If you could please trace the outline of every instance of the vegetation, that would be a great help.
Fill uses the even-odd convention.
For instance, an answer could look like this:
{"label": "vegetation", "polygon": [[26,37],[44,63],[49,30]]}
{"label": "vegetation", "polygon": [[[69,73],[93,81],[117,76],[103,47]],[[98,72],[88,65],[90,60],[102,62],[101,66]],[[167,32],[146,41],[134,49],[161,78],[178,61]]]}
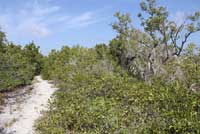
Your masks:
{"label": "vegetation", "polygon": [[[157,6],[154,0],[149,0],[141,3],[141,9],[151,16],[144,18],[139,14],[142,21],[142,26],[144,26],[144,32],[134,29],[131,24],[131,20],[128,14],[115,13],[117,20],[112,26],[118,33],[117,37],[110,42],[109,46],[102,44],[96,45],[95,48],[88,49],[77,46],[72,48],[64,47],[59,51],[53,50],[44,61],[44,69],[42,73],[44,78],[53,80],[60,89],[55,95],[49,106],[49,110],[45,114],[38,122],[36,126],[37,131],[44,134],[53,133],[61,133],[107,134],[148,133],[164,133],[168,134],[170,133],[177,134],[200,133],[200,107],[198,90],[199,90],[198,84],[200,81],[200,57],[199,49],[192,43],[186,45],[187,39],[191,34],[199,31],[199,12],[193,16],[189,16],[189,20],[188,24],[184,24],[179,27],[173,22],[167,20],[168,14],[165,8]],[[181,34],[184,35],[183,41],[178,45]],[[195,89],[190,87],[195,83]]]}
{"label": "vegetation", "polygon": [[147,82],[153,75],[163,75],[163,65],[168,63],[167,62],[175,57],[180,57],[183,52],[183,48],[189,45],[188,38],[195,33],[200,31],[200,12],[196,12],[193,14],[186,17],[182,24],[177,24],[169,19],[169,13],[165,7],[160,6],[156,5],[156,0],[147,0],[140,3],[140,5],[143,12],[138,14],[138,16],[141,20],[141,25],[145,31],[143,32],[139,31],[132,26],[131,19],[129,14],[123,14],[119,13],[119,12],[115,14],[118,20],[117,22],[113,23],[113,29],[118,32],[118,36],[111,43],[112,49],[114,56],[118,57],[118,60],[121,65],[126,68],[130,71],[136,76],[146,80]]}
{"label": "vegetation", "polygon": [[[150,85],[143,81],[137,79],[131,76],[118,65],[112,57],[110,48],[102,44],[101,44],[92,49],[88,49],[77,46],[72,48],[63,47],[61,51],[57,51],[53,50],[45,60],[45,66],[49,68],[44,70],[43,75],[45,78],[53,80],[61,90],[56,93],[53,100],[50,102],[49,111],[39,121],[36,127],[38,131],[45,134],[52,133],[57,133],[61,134],[68,133],[106,133],[174,133],[199,133],[200,126],[199,117],[200,117],[199,108],[200,104],[198,100],[200,95],[190,91],[182,82],[177,80],[169,83],[165,83],[164,78],[152,80],[154,82]],[[190,51],[185,52],[185,56],[191,59],[184,59],[184,64],[180,64],[181,67],[187,75],[185,78],[189,80],[188,84],[199,80],[200,66],[191,61],[191,60],[198,55],[190,55],[191,50],[187,49]],[[165,66],[169,68],[171,72],[174,65],[178,66],[178,63],[169,64]],[[190,71],[194,70],[196,69],[192,76]]]}
{"label": "vegetation", "polygon": [[79,46],[70,47],[65,46],[60,50],[52,50],[48,56],[42,56],[39,51],[39,47],[36,47],[33,42],[23,47],[7,42],[4,32],[0,32],[0,91],[6,90],[21,85],[29,84],[34,75],[41,74],[44,78],[52,81],[60,89],[54,95],[51,101],[49,101],[49,109],[42,118],[38,120],[35,126],[38,133],[45,134],[64,134],[68,133],[83,134],[169,134],[196,134],[200,133],[200,53],[200,49],[193,43],[188,41],[189,37],[195,33],[200,31],[200,12],[196,12],[192,15],[187,16],[183,24],[179,25],[169,19],[169,12],[163,7],[157,5],[155,0],[146,0],[140,3],[142,12],[137,15],[141,20],[141,26],[145,29],[142,31],[134,28],[129,14],[124,14],[117,12],[114,16],[118,19],[112,25],[113,29],[117,32],[117,36],[107,45],[103,44],[98,44],[93,48],[86,48]]}
{"label": "vegetation", "polygon": [[18,86],[29,84],[35,75],[40,73],[42,56],[39,51],[39,47],[36,47],[34,43],[27,44],[24,48],[18,45],[16,45],[7,41],[4,33],[0,31],[0,92],[2,91],[6,91],[10,89],[12,89]]}

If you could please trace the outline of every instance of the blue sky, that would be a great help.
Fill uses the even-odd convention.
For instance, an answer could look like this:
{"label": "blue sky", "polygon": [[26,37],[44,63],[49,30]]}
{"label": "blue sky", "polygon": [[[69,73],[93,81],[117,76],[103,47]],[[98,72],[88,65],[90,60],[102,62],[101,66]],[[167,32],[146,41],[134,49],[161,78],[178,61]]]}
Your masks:
{"label": "blue sky", "polygon": [[[32,40],[36,42],[36,44],[40,46],[43,53],[48,53],[52,48],[58,49],[65,45],[73,46],[79,44],[86,47],[91,47],[98,43],[108,43],[113,37],[114,39],[116,33],[112,29],[110,24],[115,21],[113,14],[118,11],[125,12],[129,12],[133,20],[133,24],[136,28],[140,28],[140,23],[137,17],[138,12],[140,12],[140,8],[139,6],[140,0],[0,0],[0,23],[1,29],[6,32],[8,40],[14,42],[14,43],[23,45],[32,41]],[[195,1],[187,0],[158,0],[158,3],[163,5],[167,7],[171,14],[170,18],[174,20],[178,23],[182,23],[185,14],[189,14],[195,11],[200,11],[200,1],[196,0]],[[200,40],[199,35],[191,38],[194,42],[199,44]]]}

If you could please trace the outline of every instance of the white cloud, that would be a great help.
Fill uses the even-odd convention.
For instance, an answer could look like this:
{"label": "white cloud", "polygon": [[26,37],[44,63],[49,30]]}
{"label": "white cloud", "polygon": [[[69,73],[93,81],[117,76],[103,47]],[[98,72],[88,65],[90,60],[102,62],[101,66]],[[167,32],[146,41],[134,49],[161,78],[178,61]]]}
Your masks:
{"label": "white cloud", "polygon": [[82,22],[91,20],[92,16],[92,12],[88,12],[84,13],[79,16],[72,19],[71,22],[72,23]]}
{"label": "white cloud", "polygon": [[98,22],[95,11],[89,12],[85,12],[81,14],[74,16],[73,16],[69,14],[65,15],[64,16],[60,6],[56,6],[54,5],[52,6],[48,3],[52,0],[43,0],[47,2],[46,4],[42,3],[38,3],[42,1],[35,0],[31,2],[24,3],[22,7],[17,7],[16,11],[10,10],[9,10],[5,13],[0,12],[0,27],[9,34],[11,34],[14,36],[29,37],[44,38],[55,32],[54,30],[56,30],[60,28],[62,30],[68,29],[72,29],[84,27],[95,23]]}
{"label": "white cloud", "polygon": [[91,12],[86,12],[76,17],[71,17],[67,23],[66,23],[68,28],[78,28],[82,27],[87,26],[96,22],[97,22],[97,21],[93,19],[93,13]]}
{"label": "white cloud", "polygon": [[23,8],[19,10],[16,10],[16,12],[10,11],[9,11],[5,13],[0,13],[0,25],[4,31],[5,31],[9,34],[16,35],[20,35],[24,37],[28,37],[26,36],[40,38],[46,37],[51,34],[51,31],[48,25],[44,21],[48,15],[52,15],[51,14],[56,12],[59,11],[60,8],[58,6],[42,7],[40,5],[36,4],[32,4],[32,6],[30,6],[31,4],[29,3]]}
{"label": "white cloud", "polygon": [[33,19],[34,20],[29,19],[31,20],[26,20],[26,21],[18,25],[19,26],[15,29],[18,31],[20,31],[26,34],[28,33],[29,34],[36,37],[45,37],[51,34],[51,32],[46,25],[40,22],[37,22],[37,21]]}
{"label": "white cloud", "polygon": [[39,7],[35,7],[34,11],[33,9],[33,14],[37,16],[42,16],[51,14],[56,12],[60,10],[60,7],[58,6],[54,6],[50,7],[43,8]]}

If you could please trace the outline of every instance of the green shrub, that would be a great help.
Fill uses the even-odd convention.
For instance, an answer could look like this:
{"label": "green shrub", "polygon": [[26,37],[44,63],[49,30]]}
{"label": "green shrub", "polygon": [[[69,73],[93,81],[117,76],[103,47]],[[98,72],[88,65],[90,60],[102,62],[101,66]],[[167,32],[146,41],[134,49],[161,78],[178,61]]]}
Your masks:
{"label": "green shrub", "polygon": [[3,44],[1,41],[0,43],[0,47],[1,45],[0,52],[0,91],[4,91],[23,85],[30,84],[34,76],[39,73],[39,70],[41,70],[41,62],[42,56],[39,51],[39,48],[35,48],[37,47],[32,43],[25,46],[24,48],[20,46],[16,45],[12,44],[14,43],[9,43]]}
{"label": "green shrub", "polygon": [[83,134],[108,134],[147,133],[145,134],[154,133],[174,133],[178,134],[191,133],[199,133],[200,127],[200,109],[199,94],[195,94],[191,92],[179,81],[174,81],[170,83],[165,83],[161,80],[157,79],[150,85],[136,79],[128,75],[126,71],[122,70],[116,63],[109,58],[109,53],[104,56],[94,49],[87,49],[79,47],[72,48],[64,48],[60,51],[50,53],[49,57],[46,57],[45,64],[50,64],[44,74],[54,81],[60,89],[55,94],[49,105],[49,109],[41,119],[36,123],[36,129],[39,133],[50,134],[74,133]]}

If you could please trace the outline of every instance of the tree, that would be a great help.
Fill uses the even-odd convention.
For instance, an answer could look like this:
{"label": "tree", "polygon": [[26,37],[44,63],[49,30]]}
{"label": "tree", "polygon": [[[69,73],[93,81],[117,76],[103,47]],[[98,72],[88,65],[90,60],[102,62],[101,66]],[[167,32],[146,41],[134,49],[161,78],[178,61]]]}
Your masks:
{"label": "tree", "polygon": [[7,42],[5,33],[4,32],[0,32],[0,91],[7,91],[8,89],[12,89],[18,86],[23,85],[30,84],[30,83],[34,76],[40,72],[42,62],[41,60],[42,56],[39,51],[39,47],[36,47],[34,43],[31,43],[24,47],[24,48],[11,42]]}
{"label": "tree", "polygon": [[131,21],[132,23],[132,21],[129,14],[128,13],[124,14],[121,14],[120,12],[116,12],[114,16],[118,19],[118,21],[112,24],[113,29],[119,33],[118,38],[123,39],[121,40],[127,39],[128,36],[129,38],[130,31],[132,28]]}
{"label": "tree", "polygon": [[4,47],[5,49],[6,41],[6,36],[4,32],[0,30],[0,52],[3,52]]}
{"label": "tree", "polygon": [[32,65],[33,63],[33,65],[35,68],[35,75],[36,75],[40,74],[42,61],[42,56],[39,49],[40,49],[40,47],[35,45],[35,44],[36,43],[32,42],[28,44],[24,47],[24,53],[27,58]]}
{"label": "tree", "polygon": [[118,33],[117,37],[110,42],[110,46],[111,52],[114,56],[116,56],[120,64],[124,67],[130,71],[130,70],[144,79],[148,79],[153,75],[160,75],[163,71],[163,67],[167,62],[175,57],[180,57],[183,51],[185,46],[188,44],[188,40],[191,35],[195,33],[200,31],[200,12],[196,12],[192,15],[187,16],[183,24],[179,25],[169,19],[169,13],[164,6],[157,6],[156,1],[154,0],[144,0],[140,5],[142,10],[145,14],[139,13],[138,16],[141,20],[141,25],[144,29],[144,33],[132,27],[131,19],[129,14],[122,14],[118,12],[115,15],[118,20],[112,24],[113,29]]}
{"label": "tree", "polygon": [[[118,12],[114,15],[117,19],[117,21],[116,22],[112,24],[113,29],[118,33],[117,37],[112,40],[109,45],[111,54],[112,54],[114,59],[117,60],[120,65],[124,68],[129,70],[129,72],[135,76],[139,77],[143,77],[145,68],[146,68],[148,60],[147,57],[149,56],[147,56],[149,52],[148,49],[150,48],[146,47],[146,45],[150,40],[150,39],[147,34],[136,29],[132,26],[132,21],[129,14],[123,14]],[[143,44],[140,42],[143,41]]]}
{"label": "tree", "polygon": [[114,15],[117,19],[117,21],[116,22],[112,24],[113,29],[118,33],[117,37],[110,42],[110,50],[115,60],[117,56],[117,59],[119,63],[122,67],[127,68],[128,64],[133,60],[135,56],[133,55],[136,55],[131,52],[133,45],[134,47],[135,42],[131,42],[131,38],[132,40],[135,32],[137,30],[132,27],[132,21],[129,14],[128,13],[124,14],[118,12]]}
{"label": "tree", "polygon": [[[152,42],[148,44],[150,48],[151,47],[155,48],[161,46],[159,45],[164,45],[164,49],[163,49],[166,56],[163,56],[162,61],[165,62],[172,56],[177,55],[175,56],[180,56],[183,50],[183,49],[187,42],[189,37],[193,34],[200,31],[200,12],[196,12],[192,15],[187,16],[183,23],[180,25],[176,24],[176,22],[169,20],[169,13],[166,9],[165,7],[156,5],[156,0],[146,0],[140,3],[142,11],[146,13],[147,14],[143,15],[139,12],[138,16],[141,20],[141,24],[144,28],[144,30],[150,37],[152,41]],[[170,50],[171,46],[173,48]]]}
{"label": "tree", "polygon": [[169,18],[169,13],[164,6],[157,6],[156,1],[157,0],[146,0],[140,3],[140,5],[142,10],[145,14],[145,15],[140,14],[139,12],[138,16],[141,20],[141,24],[143,27],[145,32],[147,33],[151,40],[148,44],[142,42],[141,40],[141,43],[145,44],[149,49],[150,51],[148,55],[148,68],[147,72],[154,75],[157,74],[161,74],[162,70],[162,66],[167,63],[168,60],[174,58],[172,57],[176,56],[180,57],[182,52],[183,52],[184,46],[188,44],[188,40],[191,35],[195,33],[200,31],[200,12],[196,12],[192,15],[186,16],[186,17],[182,24],[178,25],[175,21],[171,21]]}

